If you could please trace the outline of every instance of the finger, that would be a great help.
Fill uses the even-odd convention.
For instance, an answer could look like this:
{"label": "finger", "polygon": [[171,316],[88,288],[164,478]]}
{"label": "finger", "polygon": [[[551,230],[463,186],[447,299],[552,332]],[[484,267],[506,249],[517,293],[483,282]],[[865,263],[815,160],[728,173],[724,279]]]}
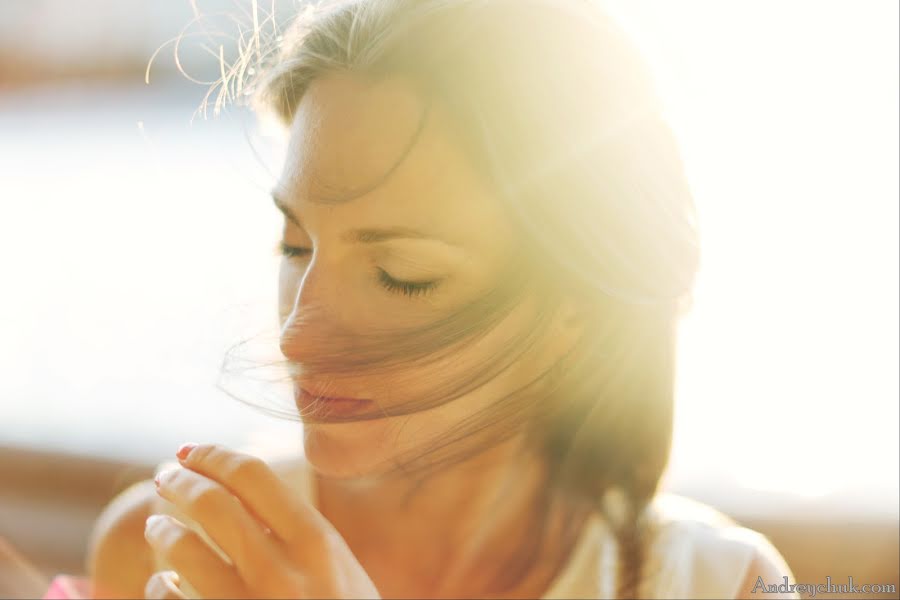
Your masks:
{"label": "finger", "polygon": [[186,596],[178,589],[179,579],[178,575],[173,571],[160,571],[152,575],[148,580],[145,586],[144,593],[145,599],[160,600],[186,600]]}
{"label": "finger", "polygon": [[241,500],[245,506],[281,540],[291,546],[300,541],[314,553],[317,542],[324,540],[324,536],[332,526],[314,507],[296,494],[285,483],[264,461],[254,456],[236,452],[215,444],[201,444],[192,448],[180,461],[183,466],[206,476],[220,483]]}
{"label": "finger", "polygon": [[227,564],[199,535],[177,520],[167,515],[152,515],[146,520],[145,537],[158,555],[182,576],[205,598],[226,598],[247,597],[245,586],[233,566]]}
{"label": "finger", "polygon": [[175,468],[158,474],[158,494],[174,504],[188,518],[198,523],[203,530],[232,562],[238,574],[247,586],[251,588],[276,566],[281,563],[280,551],[271,536],[264,533],[263,527],[246,509],[236,497],[221,484],[189,469]]}

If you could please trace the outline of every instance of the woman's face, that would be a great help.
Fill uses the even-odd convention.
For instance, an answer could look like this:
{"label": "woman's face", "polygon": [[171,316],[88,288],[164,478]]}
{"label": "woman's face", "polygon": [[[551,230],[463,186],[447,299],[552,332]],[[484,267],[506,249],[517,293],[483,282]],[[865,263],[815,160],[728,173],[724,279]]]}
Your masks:
{"label": "woman's face", "polygon": [[[382,183],[349,201],[331,204],[310,201],[370,188],[387,174],[412,141],[426,106],[420,96],[399,78],[369,85],[346,74],[316,80],[304,95],[292,123],[287,160],[275,192],[276,202],[285,214],[283,240],[289,251],[281,263],[279,291],[283,354],[298,367],[295,385],[328,396],[370,399],[384,407],[428,395],[430,382],[464,373],[491,360],[506,337],[528,325],[529,303],[525,301],[485,338],[462,349],[451,358],[387,376],[304,377],[303,364],[321,350],[322,333],[336,325],[354,331],[421,326],[447,315],[505,276],[500,266],[514,249],[514,235],[508,218],[453,139],[451,125],[437,103],[431,107],[421,133],[407,156]],[[341,423],[306,422],[304,427],[306,456],[319,472],[334,477],[359,476],[379,471],[399,452],[414,450],[531,377],[566,344],[560,339],[542,346],[533,360],[522,360],[483,387],[439,407],[400,416]],[[317,318],[303,321],[296,318],[299,310],[318,308]],[[437,282],[433,285],[405,287],[405,282]]]}

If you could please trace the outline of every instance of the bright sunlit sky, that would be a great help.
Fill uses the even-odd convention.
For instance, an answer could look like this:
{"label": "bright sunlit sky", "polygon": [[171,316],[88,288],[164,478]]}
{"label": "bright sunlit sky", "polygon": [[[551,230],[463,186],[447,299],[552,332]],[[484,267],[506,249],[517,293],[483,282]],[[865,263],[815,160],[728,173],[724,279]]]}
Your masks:
{"label": "bright sunlit sky", "polygon": [[[898,3],[893,0],[609,1],[604,2],[631,34],[651,64],[682,150],[699,209],[703,254],[694,307],[681,326],[675,444],[668,484],[679,489],[788,494],[800,498],[850,495],[896,515],[898,479],[898,305],[898,106]],[[249,442],[296,439],[295,426],[256,415],[211,387],[226,345],[274,320],[277,216],[266,195],[272,181],[253,156],[249,143],[262,144],[242,116],[187,124],[200,96],[174,99],[152,81],[149,87],[116,90],[101,88],[0,95],[0,245],[3,286],[0,357],[6,373],[0,383],[0,442],[156,458],[187,439]]]}
{"label": "bright sunlit sky", "polygon": [[631,2],[608,3],[657,67],[657,76],[681,142],[700,210],[704,256],[695,309],[682,326],[676,465],[687,475],[703,478],[703,470],[731,472],[746,487],[811,495],[826,494],[845,486],[886,484],[896,490],[898,467],[898,102],[897,2],[731,1]]}

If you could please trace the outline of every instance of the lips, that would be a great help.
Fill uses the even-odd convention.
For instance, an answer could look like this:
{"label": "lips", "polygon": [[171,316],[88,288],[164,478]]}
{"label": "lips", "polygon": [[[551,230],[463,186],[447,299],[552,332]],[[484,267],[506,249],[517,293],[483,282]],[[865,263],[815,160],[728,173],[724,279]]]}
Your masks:
{"label": "lips", "polygon": [[346,397],[335,397],[318,395],[298,385],[295,388],[295,402],[304,414],[313,413],[317,414],[346,415],[353,414],[372,404],[371,400]]}

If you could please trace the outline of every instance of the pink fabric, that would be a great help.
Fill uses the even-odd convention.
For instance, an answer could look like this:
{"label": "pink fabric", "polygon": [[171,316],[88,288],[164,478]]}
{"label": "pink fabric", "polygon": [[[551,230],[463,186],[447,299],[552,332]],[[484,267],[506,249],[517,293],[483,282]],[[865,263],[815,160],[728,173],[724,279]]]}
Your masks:
{"label": "pink fabric", "polygon": [[89,579],[85,577],[60,574],[54,577],[47,591],[42,598],[42,600],[56,600],[73,599],[82,600],[90,598]]}

